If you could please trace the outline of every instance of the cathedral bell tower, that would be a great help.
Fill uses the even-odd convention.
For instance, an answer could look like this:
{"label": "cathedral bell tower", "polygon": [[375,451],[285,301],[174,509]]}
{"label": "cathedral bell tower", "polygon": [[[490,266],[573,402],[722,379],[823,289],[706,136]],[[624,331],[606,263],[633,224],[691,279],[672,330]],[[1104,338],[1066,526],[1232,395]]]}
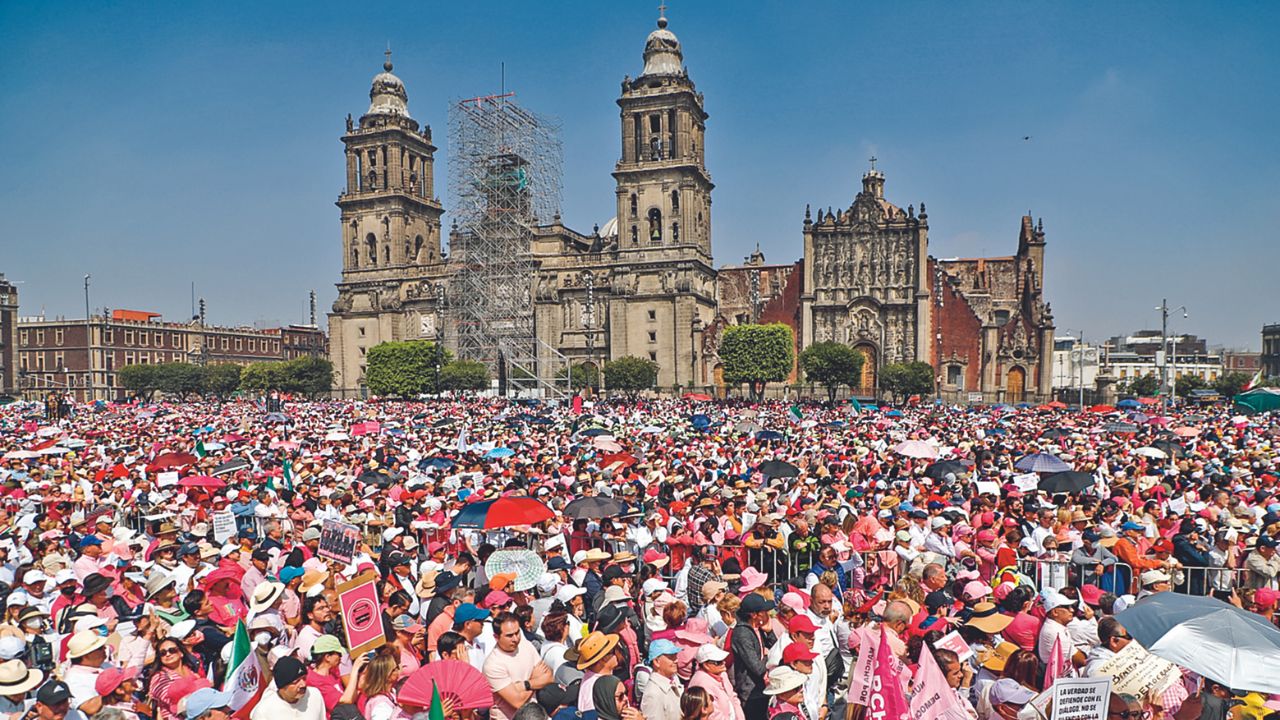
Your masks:
{"label": "cathedral bell tower", "polygon": [[648,35],[644,51],[644,68],[639,78],[624,80],[618,103],[621,109],[622,154],[613,174],[617,182],[618,247],[622,251],[646,248],[680,249],[685,253],[697,253],[711,261],[710,222],[711,180],[705,166],[704,137],[707,114],[703,108],[703,99],[685,70],[680,42],[667,27],[669,21],[662,15],[657,22],[658,28]]}

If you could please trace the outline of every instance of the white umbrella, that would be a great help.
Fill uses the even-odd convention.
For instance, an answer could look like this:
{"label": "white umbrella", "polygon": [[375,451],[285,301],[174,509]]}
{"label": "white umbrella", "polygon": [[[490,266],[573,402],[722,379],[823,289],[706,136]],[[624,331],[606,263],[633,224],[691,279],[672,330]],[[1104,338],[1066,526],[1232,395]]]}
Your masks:
{"label": "white umbrella", "polygon": [[335,442],[342,441],[349,441],[350,437],[347,433],[341,432],[330,432],[323,438],[327,441]]}
{"label": "white umbrella", "polygon": [[1147,446],[1136,449],[1134,453],[1141,456],[1156,459],[1163,459],[1167,458],[1167,454],[1163,451],[1154,447]]}
{"label": "white umbrella", "polygon": [[38,455],[58,455],[65,454],[72,451],[68,448],[59,446],[52,446],[47,448],[44,448],[38,451]]}
{"label": "white umbrella", "polygon": [[39,429],[36,434],[40,437],[45,438],[51,437],[63,434],[63,430],[61,428],[54,426],[47,426]]}
{"label": "white umbrella", "polygon": [[655,434],[665,432],[665,428],[660,426],[654,425],[649,425],[644,427],[639,431],[643,434]]}
{"label": "white umbrella", "polygon": [[16,459],[25,460],[40,457],[40,453],[28,450],[13,450],[6,453],[3,457],[7,460]]}
{"label": "white umbrella", "polygon": [[894,452],[900,455],[913,458],[934,459],[938,458],[938,451],[935,446],[927,442],[919,440],[908,440],[900,443],[894,447]]}
{"label": "white umbrella", "polygon": [[1115,617],[1135,640],[1153,654],[1232,688],[1280,694],[1280,630],[1261,617],[1211,597],[1186,595],[1170,592],[1162,592],[1145,598]]}

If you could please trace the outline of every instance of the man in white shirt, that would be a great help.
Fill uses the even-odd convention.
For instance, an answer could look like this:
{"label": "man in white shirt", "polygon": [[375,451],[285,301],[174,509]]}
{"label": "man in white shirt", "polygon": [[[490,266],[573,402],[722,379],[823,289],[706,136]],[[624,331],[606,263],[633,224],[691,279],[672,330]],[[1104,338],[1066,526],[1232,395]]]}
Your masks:
{"label": "man in white shirt", "polygon": [[1053,590],[1044,601],[1046,617],[1039,631],[1037,643],[1037,653],[1042,663],[1048,664],[1051,660],[1054,645],[1059,644],[1063,658],[1069,658],[1077,665],[1084,665],[1084,654],[1074,650],[1073,643],[1067,625],[1074,616],[1074,612],[1078,602]]}
{"label": "man in white shirt", "polygon": [[[323,720],[327,717],[323,698],[318,688],[306,686],[306,668],[302,662],[291,656],[287,656],[277,661],[272,671],[273,676],[272,687],[267,688],[250,714],[251,720]],[[387,720],[376,717],[376,713],[369,712],[365,715],[371,720]]]}

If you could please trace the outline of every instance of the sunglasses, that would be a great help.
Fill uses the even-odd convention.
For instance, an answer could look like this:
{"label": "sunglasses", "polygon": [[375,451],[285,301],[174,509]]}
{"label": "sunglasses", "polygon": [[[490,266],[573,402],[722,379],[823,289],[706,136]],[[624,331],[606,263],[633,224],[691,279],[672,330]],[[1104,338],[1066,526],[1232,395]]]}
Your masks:
{"label": "sunglasses", "polygon": [[177,654],[181,654],[181,650],[175,647],[168,647],[163,649],[159,651],[160,656],[165,656]]}

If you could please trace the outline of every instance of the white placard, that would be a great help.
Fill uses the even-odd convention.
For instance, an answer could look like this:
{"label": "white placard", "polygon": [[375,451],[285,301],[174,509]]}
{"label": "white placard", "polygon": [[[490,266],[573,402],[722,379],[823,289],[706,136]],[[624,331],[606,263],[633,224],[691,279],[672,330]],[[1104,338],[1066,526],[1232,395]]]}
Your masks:
{"label": "white placard", "polygon": [[224,543],[237,535],[237,526],[234,514],[229,510],[213,513],[212,520],[214,538],[217,543]]}
{"label": "white placard", "polygon": [[1000,494],[1000,483],[993,481],[977,481],[976,484],[977,493],[980,495],[990,495],[998,497]]}
{"label": "white placard", "polygon": [[1106,720],[1111,689],[1111,676],[1084,678],[1057,678],[1053,685],[1053,702],[1050,720]]}
{"label": "white placard", "polygon": [[1036,473],[1023,473],[1012,477],[1012,481],[1019,490],[1023,492],[1033,492],[1038,489],[1039,477]]}
{"label": "white placard", "polygon": [[158,472],[156,482],[158,487],[170,487],[178,484],[179,480],[179,473],[175,471]]}

